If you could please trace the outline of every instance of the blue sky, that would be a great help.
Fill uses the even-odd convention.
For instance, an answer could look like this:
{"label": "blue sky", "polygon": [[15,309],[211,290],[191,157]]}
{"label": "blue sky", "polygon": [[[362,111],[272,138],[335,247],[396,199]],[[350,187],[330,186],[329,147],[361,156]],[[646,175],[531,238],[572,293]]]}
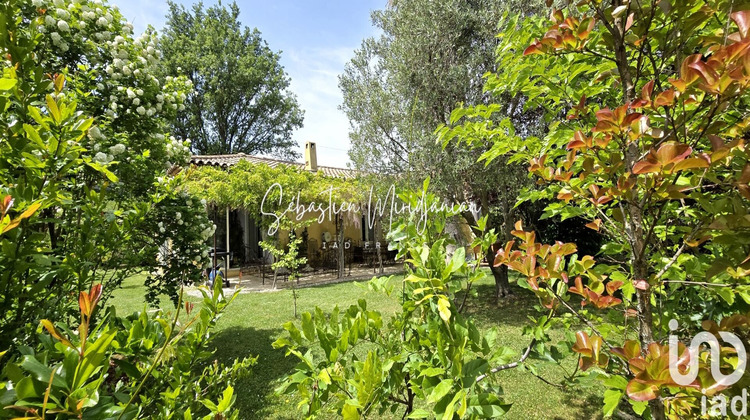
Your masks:
{"label": "blue sky", "polygon": [[[376,33],[370,22],[370,10],[385,8],[387,0],[314,1],[304,0],[279,0],[265,1],[246,0],[237,2],[241,11],[240,18],[245,26],[258,28],[273,51],[282,51],[281,62],[291,78],[291,88],[305,112],[304,127],[294,133],[293,137],[302,153],[305,141],[317,142],[319,165],[346,167],[348,160],[347,151],[349,147],[348,131],[349,125],[345,115],[337,109],[342,100],[338,86],[337,76],[343,71],[345,63],[351,58],[363,39]],[[126,18],[134,24],[136,32],[141,33],[149,24],[160,30],[163,26],[167,9],[166,0],[109,0],[119,7]],[[194,1],[177,1],[189,7]],[[204,0],[205,7],[217,2]]]}

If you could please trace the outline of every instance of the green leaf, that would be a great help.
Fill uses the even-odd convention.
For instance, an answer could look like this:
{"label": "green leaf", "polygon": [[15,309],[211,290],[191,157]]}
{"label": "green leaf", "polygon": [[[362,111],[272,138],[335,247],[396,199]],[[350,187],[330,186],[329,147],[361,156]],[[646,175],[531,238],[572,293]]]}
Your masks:
{"label": "green leaf", "polygon": [[87,160],[86,164],[93,169],[101,173],[106,176],[108,180],[112,182],[117,182],[118,180],[117,176],[102,165],[96,162],[88,161]]}
{"label": "green leaf", "polygon": [[494,394],[488,393],[483,393],[472,396],[469,400],[466,414],[470,416],[475,416],[481,418],[497,418],[505,416],[511,407],[511,404],[506,404]]}
{"label": "green leaf", "polygon": [[332,383],[331,377],[327,370],[328,369],[322,369],[318,375],[318,378],[322,380],[321,381],[327,385],[331,385]]}
{"label": "green leaf", "polygon": [[420,419],[429,418],[430,414],[432,414],[428,411],[423,409],[416,409],[406,418],[409,419]]}
{"label": "green leaf", "polygon": [[[19,365],[25,370],[33,374],[34,378],[35,379],[43,383],[48,383],[52,374],[52,369],[49,367],[43,364],[34,357],[30,355],[25,355]],[[63,387],[67,385],[59,375],[55,375],[53,381],[54,386]]]}
{"label": "green leaf", "polygon": [[352,405],[348,403],[346,403],[342,409],[341,415],[342,415],[343,420],[359,420],[359,414],[357,408]]}
{"label": "green leaf", "polygon": [[3,78],[1,79],[0,80],[0,90],[5,91],[9,90],[15,86],[17,86],[16,85],[18,81],[17,79]]}
{"label": "green leaf", "polygon": [[[460,400],[465,398],[466,391],[462,389],[455,395],[451,401],[446,407],[445,411],[442,418],[444,420],[451,420],[455,412],[455,404]],[[465,407],[465,403],[461,406]],[[462,418],[463,416],[458,415]]]}
{"label": "green leaf", "polygon": [[312,320],[312,316],[310,312],[304,312],[301,317],[302,319],[302,330],[305,337],[306,338],[311,341],[314,341],[316,336],[315,332],[315,328],[314,324]]}
{"label": "green leaf", "polygon": [[50,114],[53,118],[53,120],[57,123],[59,123],[61,119],[61,114],[56,102],[52,96],[47,94],[46,99],[47,106]]}
{"label": "green leaf", "polygon": [[630,403],[635,413],[640,416],[645,412],[648,407],[648,402],[642,401],[627,400],[630,402]]}
{"label": "green leaf", "polygon": [[727,302],[727,304],[731,305],[734,303],[735,299],[734,291],[732,289],[728,288],[716,288],[716,292],[721,298]]}
{"label": "green leaf", "polygon": [[453,379],[448,379],[442,381],[436,386],[428,397],[426,402],[433,403],[438,401],[448,394],[452,388],[453,384]]}
{"label": "green leaf", "polygon": [[440,375],[444,373],[446,371],[442,368],[436,367],[431,367],[429,368],[421,371],[420,374],[425,377],[431,377]]}
{"label": "green leaf", "polygon": [[100,369],[109,365],[106,355],[110,345],[114,339],[116,334],[116,330],[112,330],[103,333],[93,342],[87,344],[84,356],[82,360],[79,368],[76,373],[75,379],[72,388],[75,389],[79,388],[85,383]]}
{"label": "green leaf", "polygon": [[438,301],[438,308],[441,319],[447,323],[449,322],[451,315],[450,307],[450,303],[446,297],[441,296]]}
{"label": "green leaf", "polygon": [[475,359],[463,365],[463,383],[473,383],[476,377],[484,373],[489,369],[489,365],[487,361],[483,359]]}
{"label": "green leaf", "polygon": [[230,408],[234,401],[235,397],[233,394],[233,388],[231,385],[227,385],[227,387],[223,393],[222,398],[217,407],[217,411],[220,413],[224,413]]}
{"label": "green leaf", "polygon": [[201,399],[201,403],[213,413],[215,413],[219,410],[217,410],[218,407],[214,403],[207,399],[203,399],[202,401]]}
{"label": "green leaf", "polygon": [[451,269],[450,273],[454,273],[462,268],[465,263],[465,247],[458,247],[455,251],[452,258],[450,265]]}
{"label": "green leaf", "polygon": [[36,128],[28,124],[24,124],[23,126],[25,131],[27,134],[28,138],[32,140],[36,145],[42,148],[46,148],[46,146],[36,129]]}
{"label": "green leaf", "polygon": [[31,377],[25,377],[19,381],[15,385],[16,397],[20,400],[32,399],[41,397],[42,393],[37,390],[34,385],[34,382]]}
{"label": "green leaf", "polygon": [[603,383],[605,386],[619,390],[625,390],[627,386],[628,382],[626,378],[620,375],[613,375],[603,380]]}
{"label": "green leaf", "polygon": [[293,323],[293,322],[290,321],[283,324],[284,329],[288,331],[292,339],[298,344],[302,344],[303,340],[302,336],[299,330]]}
{"label": "green leaf", "polygon": [[622,390],[616,389],[609,389],[604,392],[604,401],[603,412],[605,417],[611,417],[616,410],[619,404],[624,393]]}

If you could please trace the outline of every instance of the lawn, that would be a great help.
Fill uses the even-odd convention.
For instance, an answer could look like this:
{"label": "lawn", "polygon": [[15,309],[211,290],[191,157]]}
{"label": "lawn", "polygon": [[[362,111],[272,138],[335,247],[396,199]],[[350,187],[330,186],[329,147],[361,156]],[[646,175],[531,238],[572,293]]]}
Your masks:
{"label": "lawn", "polygon": [[[271,345],[283,332],[282,324],[294,319],[291,290],[275,292],[241,294],[228,309],[215,330],[216,356],[217,360],[230,360],[251,355],[260,356],[251,376],[239,383],[236,390],[242,419],[287,419],[302,418],[296,411],[297,401],[292,397],[277,397],[273,391],[281,377],[293,368],[295,361],[291,358],[285,358],[283,351],[273,349]],[[511,369],[496,374],[495,379],[503,386],[506,401],[514,403],[508,418],[515,419],[579,419],[600,418],[603,389],[597,386],[560,389],[544,383],[530,374],[519,369]],[[519,353],[528,344],[529,338],[521,336],[523,327],[528,324],[528,315],[538,315],[533,307],[536,303],[535,297],[525,290],[515,287],[515,297],[497,307],[491,298],[493,287],[492,278],[488,276],[475,286],[479,293],[477,298],[470,299],[468,312],[472,314],[481,328],[498,327],[499,344],[511,347]],[[300,311],[312,310],[316,305],[329,312],[335,305],[346,307],[363,297],[368,301],[368,308],[393,313],[400,307],[396,297],[388,297],[383,294],[369,291],[352,282],[300,289],[298,303]],[[109,303],[114,304],[120,314],[143,309],[143,276],[135,276],[126,280],[123,288],[115,292]],[[550,381],[562,378],[559,370],[543,366],[537,372]],[[572,369],[576,360],[572,359],[566,368]],[[164,299],[163,308],[170,308],[171,304]]]}

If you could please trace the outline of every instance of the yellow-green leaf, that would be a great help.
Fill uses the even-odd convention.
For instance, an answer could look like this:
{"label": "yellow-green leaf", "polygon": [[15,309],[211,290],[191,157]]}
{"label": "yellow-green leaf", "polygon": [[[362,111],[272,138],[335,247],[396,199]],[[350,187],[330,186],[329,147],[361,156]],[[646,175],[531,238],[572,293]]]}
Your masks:
{"label": "yellow-green leaf", "polygon": [[450,306],[450,302],[444,297],[440,297],[438,301],[438,308],[440,316],[445,322],[449,322],[451,315]]}
{"label": "yellow-green leaf", "polygon": [[343,420],[357,420],[360,418],[357,409],[353,406],[347,403],[343,407],[341,412]]}
{"label": "yellow-green leaf", "polygon": [[56,102],[52,96],[47,94],[46,99],[47,106],[50,114],[53,118],[53,120],[57,123],[59,123],[61,119],[61,114]]}
{"label": "yellow-green leaf", "polygon": [[6,91],[9,90],[14,87],[17,83],[17,79],[3,78],[1,79],[0,80],[0,90]]}
{"label": "yellow-green leaf", "polygon": [[20,215],[3,228],[2,233],[8,232],[19,225],[21,221],[28,218],[36,212],[41,205],[41,202],[36,202],[30,206]]}

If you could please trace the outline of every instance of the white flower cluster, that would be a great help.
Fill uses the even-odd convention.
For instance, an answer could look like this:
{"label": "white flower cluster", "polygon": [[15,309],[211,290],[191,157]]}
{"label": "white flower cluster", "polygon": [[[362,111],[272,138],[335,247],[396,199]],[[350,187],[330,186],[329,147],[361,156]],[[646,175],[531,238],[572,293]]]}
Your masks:
{"label": "white flower cluster", "polygon": [[182,164],[189,160],[190,154],[190,141],[189,139],[182,142],[178,141],[174,136],[170,136],[166,144],[166,152],[169,159],[178,163]]}
{"label": "white flower cluster", "polygon": [[[93,70],[101,71],[102,81],[97,84],[97,91],[108,96],[107,115],[112,118],[122,115],[134,113],[140,116],[151,117],[162,111],[171,113],[184,109],[185,91],[190,89],[190,82],[184,77],[174,78],[169,76],[163,84],[155,75],[159,73],[157,67],[162,53],[157,47],[157,34],[151,30],[135,38],[132,37],[132,25],[122,19],[116,8],[100,0],[54,0],[54,4],[37,21],[39,30],[47,34],[54,47],[63,52],[68,51],[73,44],[87,52],[86,56]],[[38,7],[46,6],[46,0],[33,0]]]}
{"label": "white flower cluster", "polygon": [[93,160],[98,163],[105,165],[111,162],[114,158],[111,154],[107,154],[103,152],[97,152],[94,157]]}
{"label": "white flower cluster", "polygon": [[[123,19],[116,7],[102,0],[31,0],[40,11],[35,23],[40,32],[45,33],[48,44],[61,51],[73,49],[86,55],[88,69],[97,77],[95,94],[104,102],[106,119],[115,119],[129,115],[137,116],[141,122],[145,118],[170,117],[185,107],[186,93],[191,89],[191,82],[185,77],[168,77],[161,79],[156,77],[161,56],[158,46],[158,35],[150,30],[136,38],[132,34],[132,26]],[[143,138],[132,137],[122,144],[105,138],[96,127],[89,131],[90,148],[95,154],[94,159],[101,163],[111,162],[114,158],[130,149],[144,150],[156,147],[164,151],[172,163],[183,164],[190,158],[190,144],[162,135],[147,137],[148,144],[136,144],[131,141],[143,141]],[[51,55],[50,59],[65,60],[63,55]],[[127,156],[117,160],[128,161]],[[40,9],[47,9],[43,14]]]}
{"label": "white flower cluster", "polygon": [[214,233],[216,229],[216,225],[214,224],[212,225],[202,224],[201,227],[205,227],[203,231],[201,233],[201,237],[204,241],[211,237]]}
{"label": "white flower cluster", "polygon": [[[48,33],[54,46],[63,52],[67,51],[71,42],[97,41],[101,42],[109,40],[112,36],[112,32],[117,29],[113,24],[116,20],[109,7],[100,0],[87,1],[83,0],[54,0],[51,7],[43,0],[32,0],[33,5],[40,8],[48,6],[42,23],[37,27],[41,33]],[[123,26],[123,30],[132,30],[132,26]]]}

